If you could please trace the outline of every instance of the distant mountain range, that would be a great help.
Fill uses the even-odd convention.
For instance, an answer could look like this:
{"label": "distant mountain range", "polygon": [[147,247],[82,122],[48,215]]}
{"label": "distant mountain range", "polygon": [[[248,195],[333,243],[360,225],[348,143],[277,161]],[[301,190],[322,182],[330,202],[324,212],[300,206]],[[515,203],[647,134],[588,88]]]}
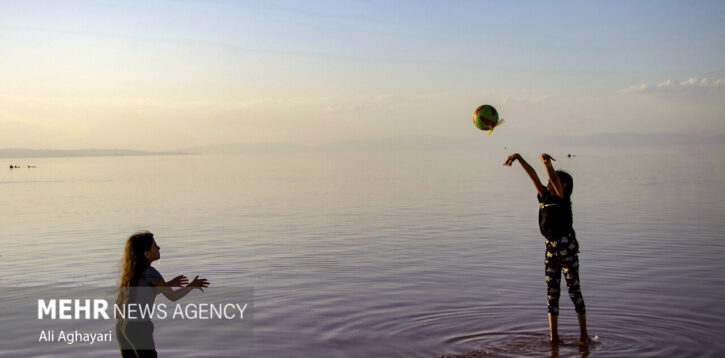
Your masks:
{"label": "distant mountain range", "polygon": [[616,147],[637,146],[712,144],[725,144],[725,135],[708,136],[688,134],[666,133],[654,134],[610,133],[608,134],[544,136],[511,137],[503,135],[478,135],[460,138],[424,137],[397,137],[341,141],[316,145],[305,145],[289,143],[244,143],[212,145],[189,148],[179,151],[155,152],[118,149],[81,149],[75,150],[23,149],[0,149],[0,158],[59,157],[133,156],[172,155],[188,155],[200,153],[238,153],[343,151],[384,151],[407,150],[460,150],[481,149],[516,144],[569,146],[573,147],[584,146]]}
{"label": "distant mountain range", "polygon": [[67,150],[35,149],[9,148],[5,149],[0,149],[0,158],[29,158],[52,157],[88,157],[111,156],[141,156],[164,155],[186,155],[194,153],[178,152],[153,152],[132,150],[116,149],[89,149]]}
{"label": "distant mountain range", "polygon": [[513,138],[503,135],[478,135],[460,138],[426,137],[396,137],[361,140],[348,140],[316,145],[304,145],[285,143],[230,144],[205,146],[191,148],[187,151],[203,153],[234,153],[257,152],[302,152],[325,151],[382,151],[405,150],[467,150],[478,148],[502,147],[513,144],[542,146],[549,145],[578,147],[583,146],[618,147],[635,146],[710,144],[725,144],[725,135],[708,136],[672,133],[652,134],[610,133],[608,134],[545,136],[530,136]]}
{"label": "distant mountain range", "polygon": [[583,146],[640,146],[663,145],[702,144],[725,144],[725,135],[718,135],[708,136],[689,134],[670,133],[648,134],[622,133],[608,133],[600,134],[577,136],[553,136],[549,137],[552,142],[560,145]]}

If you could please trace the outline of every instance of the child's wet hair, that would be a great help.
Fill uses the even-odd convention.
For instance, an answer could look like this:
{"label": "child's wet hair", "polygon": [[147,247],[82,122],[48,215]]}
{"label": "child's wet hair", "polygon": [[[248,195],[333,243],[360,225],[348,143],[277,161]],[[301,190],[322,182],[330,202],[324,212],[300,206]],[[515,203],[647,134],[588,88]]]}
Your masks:
{"label": "child's wet hair", "polygon": [[559,179],[562,184],[566,184],[564,187],[565,196],[570,196],[573,190],[573,180],[572,176],[568,173],[562,170],[557,170],[556,172]]}

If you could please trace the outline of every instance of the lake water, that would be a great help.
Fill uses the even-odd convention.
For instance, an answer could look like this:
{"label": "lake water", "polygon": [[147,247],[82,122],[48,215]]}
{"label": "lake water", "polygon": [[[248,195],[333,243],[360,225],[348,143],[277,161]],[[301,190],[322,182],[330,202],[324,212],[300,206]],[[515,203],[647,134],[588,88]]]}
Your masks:
{"label": "lake water", "polygon": [[[125,239],[138,229],[154,231],[163,258],[153,264],[168,280],[178,274],[207,277],[214,287],[252,287],[254,291],[254,344],[231,353],[213,350],[224,337],[203,336],[204,347],[185,347],[188,340],[175,326],[158,324],[155,335],[160,356],[351,357],[434,357],[457,354],[472,357],[722,357],[725,317],[725,146],[661,146],[645,148],[550,148],[556,166],[574,175],[574,224],[581,247],[581,276],[590,333],[597,341],[585,350],[571,344],[579,337],[576,316],[562,283],[560,331],[565,344],[555,351],[545,343],[548,333],[543,265],[544,242],[538,231],[536,192],[520,166],[502,167],[506,151],[428,151],[317,153],[288,153],[131,157],[9,159],[0,172],[1,282],[5,288],[0,300],[8,300],[12,288],[36,286],[69,287],[113,287]],[[1,347],[3,356],[115,356],[115,348],[29,346]],[[521,150],[543,179],[545,171],[534,150]],[[35,168],[6,169],[10,162]],[[0,317],[4,332],[11,328],[8,320]],[[568,150],[577,155],[566,159]]]}

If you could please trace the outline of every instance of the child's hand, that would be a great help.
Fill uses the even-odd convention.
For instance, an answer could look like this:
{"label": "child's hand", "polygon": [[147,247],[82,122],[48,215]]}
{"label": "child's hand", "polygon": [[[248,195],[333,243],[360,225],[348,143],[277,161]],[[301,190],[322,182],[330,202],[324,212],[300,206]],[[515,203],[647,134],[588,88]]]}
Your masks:
{"label": "child's hand", "polygon": [[188,280],[185,275],[180,275],[165,284],[167,284],[167,286],[174,287],[180,287],[184,285],[188,284]]}
{"label": "child's hand", "polygon": [[199,288],[202,292],[204,287],[208,287],[209,283],[206,279],[202,278],[200,280],[198,274],[194,279],[188,286],[194,287],[195,288]]}
{"label": "child's hand", "polygon": [[551,161],[555,161],[555,159],[549,155],[545,153],[542,153],[541,155],[541,159],[544,164],[548,166],[549,165],[551,165]]}
{"label": "child's hand", "polygon": [[521,158],[521,156],[517,153],[510,155],[507,159],[503,164],[505,166],[511,166],[513,162]]}

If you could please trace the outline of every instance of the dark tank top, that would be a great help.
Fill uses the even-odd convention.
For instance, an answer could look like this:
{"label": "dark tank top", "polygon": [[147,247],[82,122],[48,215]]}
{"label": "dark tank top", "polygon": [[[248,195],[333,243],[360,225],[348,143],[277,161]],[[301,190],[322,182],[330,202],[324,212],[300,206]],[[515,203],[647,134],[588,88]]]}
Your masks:
{"label": "dark tank top", "polygon": [[540,204],[539,215],[539,224],[542,235],[547,238],[558,238],[566,236],[573,232],[573,226],[572,209],[570,197],[561,198],[554,193],[544,190],[544,196],[536,195]]}

